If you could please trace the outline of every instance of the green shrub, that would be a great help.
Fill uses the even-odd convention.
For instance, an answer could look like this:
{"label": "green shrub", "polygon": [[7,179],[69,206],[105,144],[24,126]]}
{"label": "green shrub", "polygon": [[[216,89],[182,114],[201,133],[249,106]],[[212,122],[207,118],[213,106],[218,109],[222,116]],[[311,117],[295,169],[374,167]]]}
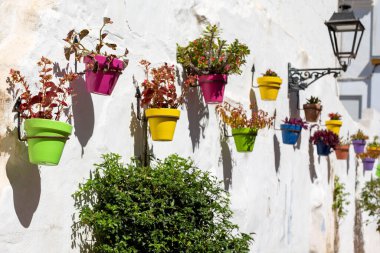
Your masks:
{"label": "green shrub", "polygon": [[347,213],[345,206],[347,206],[350,202],[345,198],[350,195],[348,194],[350,193],[345,192],[345,184],[340,182],[339,177],[335,175],[334,181],[334,185],[333,200],[332,209],[337,212],[336,213],[338,218],[340,219],[344,217]]}
{"label": "green shrub", "polygon": [[232,212],[229,208],[230,203],[228,194],[219,186],[219,182],[215,178],[195,167],[192,161],[173,155],[162,161],[157,161],[152,167],[142,167],[136,160],[125,166],[120,161],[120,156],[116,154],[105,154],[101,164],[97,164],[95,170],[84,184],[79,184],[79,190],[72,195],[75,201],[75,208],[80,212],[73,226],[73,244],[80,247],[82,252],[99,252],[103,253],[112,252],[137,252],[141,253],[156,252],[171,252],[175,253],[186,252],[249,252],[249,243],[253,240],[250,235],[237,232],[238,226],[231,222]]}
{"label": "green shrub", "polygon": [[380,178],[378,178],[366,182],[366,183],[362,190],[360,203],[363,210],[368,212],[368,215],[374,219],[377,223],[377,231],[380,232]]}

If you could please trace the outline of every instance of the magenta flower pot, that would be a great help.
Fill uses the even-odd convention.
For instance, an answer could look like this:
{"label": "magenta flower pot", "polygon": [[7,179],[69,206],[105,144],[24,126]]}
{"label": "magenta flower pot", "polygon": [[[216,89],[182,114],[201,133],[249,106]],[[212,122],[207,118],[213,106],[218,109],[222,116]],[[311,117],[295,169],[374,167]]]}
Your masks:
{"label": "magenta flower pot", "polygon": [[375,161],[375,159],[371,158],[365,158],[362,160],[363,164],[364,170],[369,171],[371,171],[373,169]]}
{"label": "magenta flower pot", "polygon": [[353,144],[355,153],[358,154],[363,153],[364,151],[365,146],[366,142],[365,140],[353,140],[352,143]]}
{"label": "magenta flower pot", "polygon": [[[84,59],[84,63],[86,64],[86,71],[85,73],[87,90],[92,93],[103,95],[111,95],[113,90],[120,75],[122,70],[125,68],[124,62],[118,59],[114,58],[109,62],[107,64],[107,58],[101,55],[97,55],[94,57],[98,64],[98,68],[97,72],[92,72],[90,65],[93,65],[95,62],[93,58],[86,56]],[[109,64],[108,70],[105,71],[104,68]]]}
{"label": "magenta flower pot", "polygon": [[213,74],[209,75],[202,75],[198,77],[198,81],[202,91],[204,98],[205,102],[208,104],[212,104],[224,102],[223,101],[225,84],[227,83],[227,79],[228,75],[224,74]]}

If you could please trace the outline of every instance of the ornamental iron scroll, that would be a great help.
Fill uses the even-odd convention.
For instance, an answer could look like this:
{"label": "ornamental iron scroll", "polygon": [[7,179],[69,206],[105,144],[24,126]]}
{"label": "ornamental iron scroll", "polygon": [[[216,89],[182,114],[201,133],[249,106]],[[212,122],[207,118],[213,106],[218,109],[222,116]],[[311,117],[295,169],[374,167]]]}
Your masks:
{"label": "ornamental iron scroll", "polygon": [[331,74],[336,78],[340,75],[341,71],[346,71],[348,65],[344,65],[340,68],[319,68],[301,69],[297,69],[292,67],[290,63],[288,63],[288,93],[293,92],[297,92],[300,90],[304,90],[310,86],[310,85],[324,76]]}

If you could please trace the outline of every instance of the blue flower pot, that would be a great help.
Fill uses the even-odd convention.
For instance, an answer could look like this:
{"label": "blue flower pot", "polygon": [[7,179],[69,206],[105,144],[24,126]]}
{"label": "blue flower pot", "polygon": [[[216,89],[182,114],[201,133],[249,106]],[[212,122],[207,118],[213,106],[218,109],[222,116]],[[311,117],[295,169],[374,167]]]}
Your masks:
{"label": "blue flower pot", "polygon": [[300,133],[302,129],[301,126],[297,125],[289,124],[281,124],[282,135],[282,139],[284,144],[288,144],[292,145],[296,144],[297,141],[299,137]]}
{"label": "blue flower pot", "polygon": [[317,148],[317,154],[321,156],[328,156],[331,152],[331,147],[328,145],[327,145],[320,141],[316,144]]}

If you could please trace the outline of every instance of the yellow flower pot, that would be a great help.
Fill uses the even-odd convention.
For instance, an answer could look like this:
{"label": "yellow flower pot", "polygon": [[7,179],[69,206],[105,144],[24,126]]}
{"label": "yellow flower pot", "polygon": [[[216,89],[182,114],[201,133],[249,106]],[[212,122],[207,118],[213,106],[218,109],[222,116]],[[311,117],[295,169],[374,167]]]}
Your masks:
{"label": "yellow flower pot", "polygon": [[257,84],[258,82],[261,98],[263,100],[272,100],[272,101],[277,99],[278,92],[280,88],[282,81],[283,80],[279,77],[268,76],[265,76],[257,78]]}
{"label": "yellow flower pot", "polygon": [[153,141],[172,141],[174,134],[175,129],[177,120],[179,119],[180,113],[179,109],[161,108],[155,108],[151,109],[145,109],[145,115],[148,120],[149,124],[150,131]]}
{"label": "yellow flower pot", "polygon": [[339,137],[340,128],[342,125],[342,121],[340,120],[328,120],[324,123],[326,124],[326,128],[331,131],[338,135]]}

